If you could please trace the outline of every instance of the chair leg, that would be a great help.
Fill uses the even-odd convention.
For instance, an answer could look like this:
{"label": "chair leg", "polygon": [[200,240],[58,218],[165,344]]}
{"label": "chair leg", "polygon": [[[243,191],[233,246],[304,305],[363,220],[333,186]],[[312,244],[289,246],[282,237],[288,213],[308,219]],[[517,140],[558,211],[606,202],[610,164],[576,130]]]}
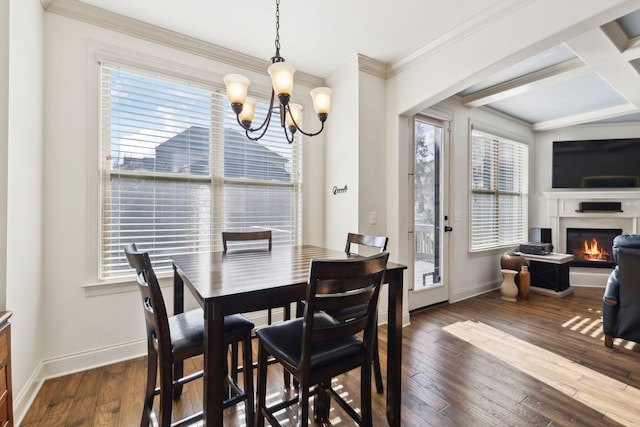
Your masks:
{"label": "chair leg", "polygon": [[[291,384],[291,376],[289,372],[283,367],[283,377],[284,387],[286,388],[290,388]],[[291,319],[291,311],[290,304],[287,304],[287,305],[283,307],[283,320],[286,321]]]}
{"label": "chair leg", "polygon": [[152,351],[148,351],[147,372],[147,377],[145,395],[142,415],[141,418],[141,427],[149,427],[151,420],[151,416],[153,409],[153,405],[155,392],[157,371],[157,355]]}
{"label": "chair leg", "polygon": [[362,427],[372,427],[372,413],[371,398],[372,400],[371,391],[371,369],[368,364],[361,367],[361,407]]}
{"label": "chair leg", "polygon": [[375,329],[375,335],[373,349],[373,360],[372,358],[373,363],[374,377],[376,386],[376,390],[378,394],[382,394],[384,391],[384,387],[382,378],[380,362],[379,355],[378,336],[377,329]]}
{"label": "chair leg", "polygon": [[317,384],[317,391],[314,397],[314,421],[321,423],[328,422],[331,404],[331,377]]}
{"label": "chair leg", "polygon": [[160,427],[170,427],[171,423],[172,410],[173,398],[172,400],[173,392],[173,383],[172,378],[174,373],[169,361],[169,364],[160,357],[159,356],[160,372],[160,411],[158,423]]}
{"label": "chair leg", "polygon": [[255,409],[254,402],[253,377],[252,339],[251,332],[249,332],[243,342],[243,366],[244,390],[246,397],[245,409],[247,426],[252,425],[254,418],[254,413]]}
{"label": "chair leg", "polygon": [[231,377],[235,383],[236,381],[237,383],[238,375],[238,343],[236,342],[232,342],[234,343],[230,344],[231,350],[231,368],[230,366],[231,373]]}
{"label": "chair leg", "polygon": [[309,407],[309,398],[310,396],[308,383],[307,385],[306,382],[301,382],[298,392],[299,397],[298,406],[298,427],[308,427]]}
{"label": "chair leg", "polygon": [[[184,376],[184,361],[176,361],[173,366],[173,380],[176,381]],[[176,385],[173,389],[173,400],[179,400],[183,389],[183,385]]]}
{"label": "chair leg", "polygon": [[609,335],[605,335],[604,340],[605,346],[611,348],[613,348],[613,336]]}
{"label": "chair leg", "polygon": [[255,420],[254,425],[257,427],[264,427],[264,417],[262,412],[265,407],[266,400],[267,378],[267,353],[263,346],[259,344],[258,353],[257,385],[256,392],[256,403]]}

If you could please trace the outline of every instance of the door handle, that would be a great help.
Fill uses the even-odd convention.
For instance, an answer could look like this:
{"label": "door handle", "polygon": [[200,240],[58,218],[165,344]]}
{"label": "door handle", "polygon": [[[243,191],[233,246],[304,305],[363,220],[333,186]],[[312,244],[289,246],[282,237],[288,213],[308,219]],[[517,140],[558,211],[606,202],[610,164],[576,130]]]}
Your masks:
{"label": "door handle", "polygon": [[445,226],[444,228],[444,232],[449,232],[453,231],[453,228],[449,226]]}

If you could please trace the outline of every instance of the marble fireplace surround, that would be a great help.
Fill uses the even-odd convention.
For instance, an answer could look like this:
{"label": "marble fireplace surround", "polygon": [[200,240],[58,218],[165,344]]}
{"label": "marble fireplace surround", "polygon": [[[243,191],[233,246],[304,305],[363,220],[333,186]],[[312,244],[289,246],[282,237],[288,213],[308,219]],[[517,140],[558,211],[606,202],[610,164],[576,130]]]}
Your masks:
{"label": "marble fireplace surround", "polygon": [[[630,191],[556,191],[543,193],[546,200],[549,221],[548,225],[552,230],[552,240],[554,247],[554,252],[566,253],[566,238],[567,228],[619,228],[623,230],[623,234],[638,234],[640,229],[640,191],[634,189]],[[578,286],[604,286],[612,269],[601,268],[571,267],[570,272],[570,284]],[[621,212],[613,211],[602,211],[580,212],[580,202],[621,202]]]}

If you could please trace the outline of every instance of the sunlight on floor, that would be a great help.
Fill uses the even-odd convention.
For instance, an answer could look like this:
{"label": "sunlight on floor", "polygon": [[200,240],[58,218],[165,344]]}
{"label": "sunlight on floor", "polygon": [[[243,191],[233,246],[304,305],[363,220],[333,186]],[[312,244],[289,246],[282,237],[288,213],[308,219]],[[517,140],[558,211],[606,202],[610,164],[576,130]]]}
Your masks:
{"label": "sunlight on floor", "polygon": [[[616,421],[625,425],[640,425],[640,412],[637,408],[637,403],[640,399],[640,390],[536,346],[482,323],[470,321],[453,323],[443,328],[447,332],[485,351],[515,368],[539,380]],[[577,317],[562,325],[587,334],[593,329],[594,320]]]}
{"label": "sunlight on floor", "polygon": [[[600,317],[598,319],[584,318],[580,316],[576,316],[561,325],[563,328],[567,328],[585,335],[589,335],[594,338],[599,336],[602,342],[604,340],[604,336],[602,330],[602,321]],[[635,346],[634,342],[627,341],[617,338],[614,341],[614,346],[622,346],[626,349],[633,350]]]}

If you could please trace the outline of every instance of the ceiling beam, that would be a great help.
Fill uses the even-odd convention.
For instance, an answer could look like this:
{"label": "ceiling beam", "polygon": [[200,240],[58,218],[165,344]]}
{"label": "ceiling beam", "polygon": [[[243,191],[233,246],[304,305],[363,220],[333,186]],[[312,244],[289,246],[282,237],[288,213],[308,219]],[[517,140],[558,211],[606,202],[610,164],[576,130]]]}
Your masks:
{"label": "ceiling beam", "polygon": [[465,106],[472,107],[478,107],[502,100],[514,96],[523,94],[553,84],[579,76],[591,71],[580,58],[575,58],[559,63],[529,74],[476,92],[463,97],[462,102]]}
{"label": "ceiling beam", "polygon": [[588,112],[542,122],[534,123],[530,128],[535,131],[546,131],[566,127],[578,125],[600,120],[603,120],[640,112],[640,110],[634,105],[630,103]]}
{"label": "ceiling beam", "polygon": [[631,103],[638,108],[640,107],[640,75],[624,56],[605,31],[599,28],[594,30],[587,32],[566,42],[566,44],[611,86]]}

